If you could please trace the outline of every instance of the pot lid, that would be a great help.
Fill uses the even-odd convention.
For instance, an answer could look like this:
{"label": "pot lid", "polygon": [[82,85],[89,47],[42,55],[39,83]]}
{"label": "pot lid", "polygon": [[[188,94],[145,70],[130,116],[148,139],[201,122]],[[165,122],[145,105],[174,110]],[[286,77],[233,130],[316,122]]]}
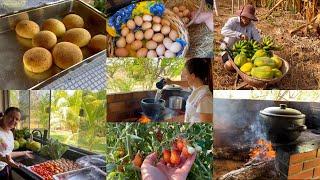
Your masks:
{"label": "pot lid", "polygon": [[270,107],[263,109],[265,110],[260,111],[261,114],[269,116],[289,117],[294,118],[303,118],[306,116],[300,112],[301,111],[292,108],[288,108],[286,104],[280,104],[280,106],[278,107]]}

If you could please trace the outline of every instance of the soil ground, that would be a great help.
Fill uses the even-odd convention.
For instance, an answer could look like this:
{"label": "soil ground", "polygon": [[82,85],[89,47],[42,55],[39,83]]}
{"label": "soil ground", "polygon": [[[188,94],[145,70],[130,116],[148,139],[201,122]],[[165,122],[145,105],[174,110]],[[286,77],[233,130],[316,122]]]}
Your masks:
{"label": "soil ground", "polygon": [[[303,90],[308,89],[320,89],[320,37],[314,33],[310,34],[300,32],[294,36],[290,36],[289,30],[304,24],[306,22],[300,14],[296,14],[292,12],[280,10],[280,9],[273,12],[271,16],[267,19],[261,18],[268,12],[268,8],[257,8],[256,10],[259,21],[255,24],[260,31],[262,36],[270,36],[274,38],[276,42],[284,47],[284,50],[276,53],[281,57],[289,62],[290,66],[289,72],[276,86],[268,88],[281,89],[299,89]],[[231,0],[227,0],[223,1],[218,1],[217,3],[219,15],[214,17],[215,25],[214,39],[215,43],[215,59],[213,69],[214,89],[234,89],[234,83],[236,79],[236,74],[234,73],[227,72],[224,68],[218,53],[220,44],[219,41],[223,39],[221,33],[221,29],[227,20],[231,17],[236,16],[231,14]]]}

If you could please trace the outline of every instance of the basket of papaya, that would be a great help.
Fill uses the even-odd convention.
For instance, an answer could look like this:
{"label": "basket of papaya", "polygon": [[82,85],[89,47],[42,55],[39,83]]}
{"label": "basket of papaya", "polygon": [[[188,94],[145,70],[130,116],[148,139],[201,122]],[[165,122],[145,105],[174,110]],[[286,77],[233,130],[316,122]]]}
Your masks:
{"label": "basket of papaya", "polygon": [[270,37],[264,37],[261,44],[253,40],[242,40],[235,43],[232,50],[233,51],[234,61],[230,60],[232,66],[244,81],[249,85],[256,88],[265,88],[269,85],[274,84],[278,82],[288,73],[289,69],[289,63],[285,60],[273,53],[273,51],[278,51],[282,49],[282,47],[275,44],[274,40]]}

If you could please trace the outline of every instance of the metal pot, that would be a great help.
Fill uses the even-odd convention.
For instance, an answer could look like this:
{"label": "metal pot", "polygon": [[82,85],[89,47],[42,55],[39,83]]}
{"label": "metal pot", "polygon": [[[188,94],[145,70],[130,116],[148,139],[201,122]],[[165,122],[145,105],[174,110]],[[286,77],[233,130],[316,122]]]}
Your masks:
{"label": "metal pot", "polygon": [[288,109],[286,104],[280,104],[280,106],[278,107],[272,107],[264,108],[266,109],[260,111],[260,117],[262,117],[263,123],[265,125],[269,139],[273,142],[278,143],[286,143],[294,141],[300,136],[301,132],[306,130],[307,128],[305,125],[305,115],[295,109],[289,108]]}
{"label": "metal pot", "polygon": [[154,120],[157,120],[159,117],[162,111],[164,110],[165,106],[165,100],[161,99],[156,103],[155,103],[153,98],[144,98],[146,99],[142,99],[140,103],[143,113],[150,118]]}
{"label": "metal pot", "polygon": [[170,97],[169,98],[169,108],[172,109],[177,110],[181,110],[183,107],[183,101],[184,101],[183,97],[177,96],[172,96]]}

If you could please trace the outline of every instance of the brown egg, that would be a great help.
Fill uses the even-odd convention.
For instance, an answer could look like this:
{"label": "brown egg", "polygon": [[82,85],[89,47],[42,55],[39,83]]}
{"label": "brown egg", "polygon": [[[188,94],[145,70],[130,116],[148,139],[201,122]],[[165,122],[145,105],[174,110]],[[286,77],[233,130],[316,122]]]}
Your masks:
{"label": "brown egg", "polygon": [[157,54],[155,50],[149,50],[147,54],[147,58],[153,58],[157,57]]}
{"label": "brown egg", "polygon": [[160,33],[158,33],[154,34],[154,36],[152,38],[152,40],[158,43],[162,42],[164,38],[164,35]]}
{"label": "brown egg", "polygon": [[138,40],[135,40],[131,45],[131,47],[133,50],[137,50],[141,48],[143,44],[142,45],[142,41]]}
{"label": "brown egg", "polygon": [[177,15],[181,18],[184,16],[183,13],[184,12],[179,12]]}
{"label": "brown egg", "polygon": [[166,35],[170,33],[171,29],[169,26],[166,25],[161,28],[161,33],[164,35]]}
{"label": "brown egg", "polygon": [[134,30],[136,26],[135,22],[132,20],[128,20],[127,23],[127,27],[132,30]]}
{"label": "brown egg", "polygon": [[144,33],[143,32],[139,30],[140,31],[135,32],[135,39],[140,40],[142,40],[144,37]]}
{"label": "brown egg", "polygon": [[160,56],[164,55],[165,51],[166,50],[164,45],[162,44],[161,44],[157,46],[156,51],[159,56]]}
{"label": "brown egg", "polygon": [[182,5],[180,7],[179,5],[179,10],[182,11],[186,10],[186,6]]}
{"label": "brown egg", "polygon": [[169,21],[166,19],[162,19],[161,22],[162,26],[166,26],[164,25],[169,26],[171,25],[170,21]]}
{"label": "brown egg", "polygon": [[191,22],[190,21],[188,17],[183,17],[182,19],[183,23],[187,24],[187,23]]}
{"label": "brown egg", "polygon": [[125,48],[117,48],[115,51],[115,55],[118,57],[127,57],[129,54],[128,50]]}
{"label": "brown egg", "polygon": [[142,17],[138,16],[137,15],[134,19],[134,21],[137,26],[141,26],[143,24],[143,20]]}
{"label": "brown egg", "polygon": [[143,16],[143,20],[146,22],[151,22],[153,18],[152,17],[151,15],[147,15],[147,14]]}
{"label": "brown egg", "polygon": [[144,34],[144,38],[147,40],[152,39],[152,38],[154,34],[153,30],[151,29],[147,29],[149,30],[146,30]]}
{"label": "brown egg", "polygon": [[178,37],[178,35],[177,31],[176,31],[172,29],[169,34],[170,39],[173,41],[175,41]]}
{"label": "brown egg", "polygon": [[153,21],[156,25],[157,24],[161,23],[161,18],[159,16],[155,16],[153,17]]}
{"label": "brown egg", "polygon": [[131,44],[135,39],[135,37],[133,33],[134,32],[130,32],[126,37],[126,40],[127,44]]}
{"label": "brown egg", "polygon": [[138,50],[136,55],[138,56],[136,57],[146,57],[148,50],[149,49],[143,48],[142,48]]}
{"label": "brown egg", "polygon": [[150,29],[152,26],[153,25],[149,22],[144,22],[142,25],[142,29],[145,30]]}
{"label": "brown egg", "polygon": [[157,48],[157,43],[155,41],[151,40],[146,43],[146,48],[150,50],[153,50]]}
{"label": "brown egg", "polygon": [[122,27],[121,34],[123,36],[127,36],[130,31],[128,27],[124,27],[123,29]]}
{"label": "brown egg", "polygon": [[126,46],[126,39],[124,37],[120,37],[116,42],[116,46],[119,48],[122,48]]}
{"label": "brown egg", "polygon": [[162,25],[160,24],[153,24],[152,28],[154,32],[160,32],[162,27]]}
{"label": "brown egg", "polygon": [[186,8],[183,12],[183,16],[185,16],[185,17],[190,15],[190,11],[187,9]]}
{"label": "brown egg", "polygon": [[180,11],[178,7],[173,7],[173,12],[177,14],[178,12],[179,14],[179,10]]}

